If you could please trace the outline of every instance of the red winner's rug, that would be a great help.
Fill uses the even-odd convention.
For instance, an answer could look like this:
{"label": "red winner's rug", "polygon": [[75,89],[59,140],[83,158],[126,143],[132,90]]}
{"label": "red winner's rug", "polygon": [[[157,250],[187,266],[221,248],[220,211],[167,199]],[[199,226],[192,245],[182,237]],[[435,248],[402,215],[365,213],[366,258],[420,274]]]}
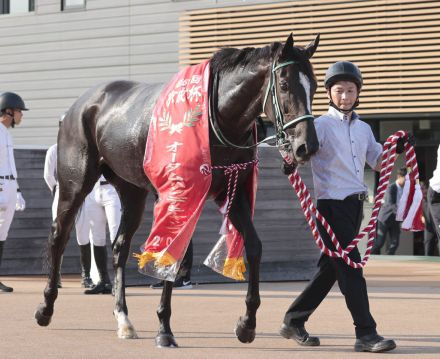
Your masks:
{"label": "red winner's rug", "polygon": [[[141,249],[142,253],[134,255],[138,259],[141,272],[162,279],[174,281],[204,205],[212,181],[209,138],[208,103],[209,60],[198,65],[185,68],[174,77],[162,92],[154,107],[149,130],[143,166],[146,174],[157,191],[159,198],[154,209],[154,220],[151,232],[145,244]],[[229,222],[226,233],[216,246],[221,253],[214,251],[210,255],[216,258],[214,270],[234,279],[244,279],[243,240],[241,236]],[[254,203],[256,184],[256,168],[252,182],[252,203]]]}

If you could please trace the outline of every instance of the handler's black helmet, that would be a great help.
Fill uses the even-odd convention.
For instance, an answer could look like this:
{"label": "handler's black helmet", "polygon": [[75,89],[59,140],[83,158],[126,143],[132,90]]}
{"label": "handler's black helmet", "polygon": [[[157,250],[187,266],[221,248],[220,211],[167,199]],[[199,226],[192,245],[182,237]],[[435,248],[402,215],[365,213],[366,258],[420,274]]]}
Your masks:
{"label": "handler's black helmet", "polygon": [[359,91],[362,87],[363,83],[362,75],[359,69],[356,65],[351,62],[347,61],[339,61],[330,66],[327,71],[325,75],[324,85],[326,89],[330,89],[336,81],[353,81],[357,86]]}
{"label": "handler's black helmet", "polygon": [[8,108],[24,110],[28,110],[26,107],[24,102],[22,98],[18,95],[12,92],[4,92],[0,94],[0,111],[3,111]]}

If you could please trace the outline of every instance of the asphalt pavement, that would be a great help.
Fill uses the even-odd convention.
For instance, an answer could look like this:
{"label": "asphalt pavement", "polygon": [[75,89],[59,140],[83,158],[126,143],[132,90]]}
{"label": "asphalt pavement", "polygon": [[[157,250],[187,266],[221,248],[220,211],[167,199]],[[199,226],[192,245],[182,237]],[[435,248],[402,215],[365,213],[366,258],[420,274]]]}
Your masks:
{"label": "asphalt pavement", "polygon": [[302,347],[279,336],[278,332],[285,310],[305,286],[306,282],[261,283],[262,303],[257,316],[257,336],[252,344],[242,344],[235,338],[234,329],[237,318],[245,312],[246,283],[194,285],[193,289],[175,290],[173,300],[172,328],[180,348],[160,349],[155,347],[154,340],[158,326],[158,322],[155,311],[159,301],[161,291],[143,287],[127,287],[127,300],[130,319],[138,332],[139,340],[119,340],[116,334],[116,322],[113,317],[113,297],[109,295],[86,296],[79,284],[79,276],[64,276],[51,325],[47,327],[39,327],[34,319],[35,307],[42,301],[45,277],[1,277],[0,281],[15,288],[13,293],[0,293],[0,359],[43,358],[84,358],[109,359],[174,358],[178,359],[195,358],[223,359],[238,358],[266,359],[279,358],[374,358],[390,355],[396,358],[440,358],[440,262],[439,258],[395,257],[377,257],[370,260],[365,270],[368,286],[371,311],[377,323],[379,334],[397,341],[397,349],[387,354],[355,353],[353,347],[355,338],[352,320],[336,285],[307,323],[308,332],[321,338],[321,346],[312,348]]}

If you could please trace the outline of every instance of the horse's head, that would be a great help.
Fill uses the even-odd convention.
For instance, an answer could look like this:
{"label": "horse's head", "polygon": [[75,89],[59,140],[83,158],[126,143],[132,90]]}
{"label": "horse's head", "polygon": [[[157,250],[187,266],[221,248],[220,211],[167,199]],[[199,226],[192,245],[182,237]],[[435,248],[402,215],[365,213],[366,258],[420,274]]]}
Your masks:
{"label": "horse's head", "polygon": [[305,48],[294,46],[292,33],[283,46],[275,52],[270,69],[268,85],[263,104],[263,109],[267,116],[274,124],[277,134],[278,145],[283,147],[284,152],[288,154],[288,162],[306,162],[318,149],[318,141],[314,125],[314,120],[311,109],[313,98],[317,88],[317,83],[310,60],[319,44],[319,35]]}

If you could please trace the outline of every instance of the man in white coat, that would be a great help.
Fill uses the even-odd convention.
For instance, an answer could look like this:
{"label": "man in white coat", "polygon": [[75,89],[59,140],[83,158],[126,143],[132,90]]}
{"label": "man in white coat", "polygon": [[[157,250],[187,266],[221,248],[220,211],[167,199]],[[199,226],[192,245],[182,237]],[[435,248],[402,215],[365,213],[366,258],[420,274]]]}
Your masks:
{"label": "man in white coat", "polygon": [[[98,283],[93,287],[83,292],[86,294],[108,294],[112,292],[112,286],[109,277],[107,266],[106,233],[106,224],[108,224],[110,240],[113,242],[116,238],[120,223],[121,217],[121,205],[119,195],[114,188],[102,175],[95,185],[91,193],[87,196],[83,207],[85,218],[88,222],[90,226],[90,239],[93,245],[93,252],[98,274]],[[92,269],[92,278],[93,276],[93,267]]]}
{"label": "man in white coat", "polygon": [[[17,174],[13,151],[13,141],[8,129],[20,124],[22,119],[22,111],[28,110],[25,106],[24,102],[20,96],[11,92],[5,92],[0,94],[0,265],[2,257],[4,245],[7,238],[9,229],[15,212],[17,210],[21,211],[25,209],[25,202],[20,191],[17,181]],[[0,291],[7,292],[12,292],[13,288],[7,286],[0,282]]]}

